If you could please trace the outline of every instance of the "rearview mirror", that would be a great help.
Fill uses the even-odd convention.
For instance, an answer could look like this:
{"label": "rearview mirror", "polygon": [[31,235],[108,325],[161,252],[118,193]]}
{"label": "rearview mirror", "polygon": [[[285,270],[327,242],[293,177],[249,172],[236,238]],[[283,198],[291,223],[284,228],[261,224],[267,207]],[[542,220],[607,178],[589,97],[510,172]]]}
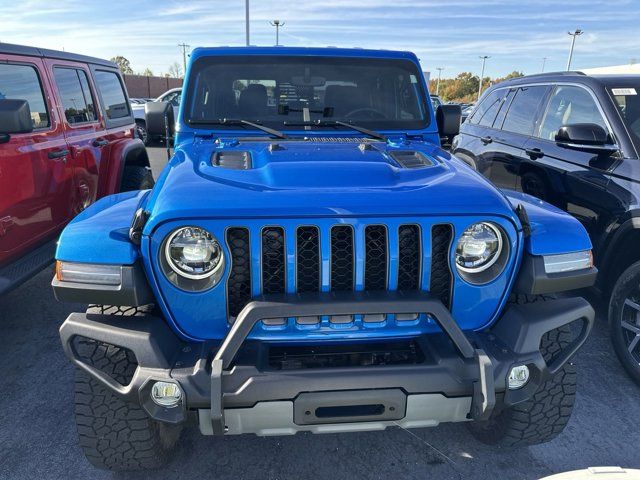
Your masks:
{"label": "rearview mirror", "polygon": [[33,131],[33,124],[29,105],[26,100],[10,99],[0,99],[0,135],[20,133],[28,133]]}
{"label": "rearview mirror", "polygon": [[583,123],[581,124],[574,124],[562,126],[556,135],[555,140],[560,146],[564,146],[568,148],[579,149],[587,151],[600,151],[605,150],[612,151],[619,148],[611,142],[608,134],[602,127],[596,124]]}
{"label": "rearview mirror", "polygon": [[436,122],[440,136],[452,137],[458,135],[460,128],[462,113],[461,105],[442,104],[436,110]]}
{"label": "rearview mirror", "polygon": [[146,127],[148,135],[155,137],[165,137],[169,138],[173,136],[175,123],[173,106],[168,102],[149,102],[145,104],[145,111]]}

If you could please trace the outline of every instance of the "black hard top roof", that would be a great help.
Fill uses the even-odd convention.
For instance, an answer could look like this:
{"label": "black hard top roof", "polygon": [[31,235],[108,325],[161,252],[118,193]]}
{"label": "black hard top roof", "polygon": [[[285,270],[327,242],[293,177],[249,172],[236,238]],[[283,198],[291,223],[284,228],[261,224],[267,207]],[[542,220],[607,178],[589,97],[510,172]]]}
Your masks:
{"label": "black hard top roof", "polygon": [[564,72],[552,72],[530,75],[507,80],[495,85],[501,87],[514,86],[532,83],[538,83],[571,82],[589,85],[592,84],[606,85],[608,86],[615,83],[626,84],[631,82],[635,83],[640,81],[640,75],[624,74],[608,74],[588,75],[582,72],[576,71],[566,71]]}
{"label": "black hard top roof", "polygon": [[104,66],[112,68],[118,68],[116,64],[107,60],[83,55],[59,51],[34,47],[19,45],[4,43],[0,43],[0,54],[8,54],[39,57],[44,58],[52,58],[87,63]]}

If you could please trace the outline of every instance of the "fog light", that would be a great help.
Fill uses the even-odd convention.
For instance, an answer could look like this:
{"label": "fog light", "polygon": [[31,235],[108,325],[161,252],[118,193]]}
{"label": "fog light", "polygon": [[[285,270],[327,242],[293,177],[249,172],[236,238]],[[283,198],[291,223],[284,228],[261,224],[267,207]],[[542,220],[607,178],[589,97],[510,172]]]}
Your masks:
{"label": "fog light", "polygon": [[182,398],[182,393],[179,386],[177,384],[168,382],[159,381],[154,383],[151,392],[151,397],[154,402],[160,406],[172,408],[178,406]]}
{"label": "fog light", "polygon": [[514,390],[522,388],[528,382],[530,375],[529,368],[525,365],[520,365],[512,368],[509,375],[508,380],[508,387],[510,390]]}

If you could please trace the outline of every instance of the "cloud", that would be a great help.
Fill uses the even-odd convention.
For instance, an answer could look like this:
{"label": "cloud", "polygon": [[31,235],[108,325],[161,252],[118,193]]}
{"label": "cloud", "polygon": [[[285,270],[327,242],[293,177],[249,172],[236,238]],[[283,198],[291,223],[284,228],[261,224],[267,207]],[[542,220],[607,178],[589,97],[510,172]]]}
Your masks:
{"label": "cloud", "polygon": [[[580,0],[541,0],[534,2],[499,0],[478,1],[474,0],[394,0],[391,5],[387,0],[310,0],[295,2],[280,0],[251,0],[251,22],[252,44],[273,45],[275,32],[268,22],[277,16],[287,24],[280,32],[282,42],[294,46],[321,46],[330,45],[411,50],[416,52],[426,69],[445,66],[445,75],[451,76],[460,71],[478,71],[480,66],[478,54],[492,55],[486,67],[491,75],[502,75],[515,69],[533,73],[539,68],[543,56],[548,57],[547,68],[563,68],[570,44],[566,31],[580,26],[586,33],[576,41],[575,66],[579,68],[625,62],[639,54],[640,38],[636,34],[636,19],[640,17],[640,4],[630,0],[614,0],[607,2]],[[26,0],[4,6],[0,40],[59,49],[108,58],[117,55],[128,57],[136,71],[149,67],[157,73],[164,71],[175,61],[181,61],[181,52],[177,45],[184,42],[193,46],[244,45],[244,0],[138,0],[134,9],[129,0],[113,0],[106,2],[95,0]]]}

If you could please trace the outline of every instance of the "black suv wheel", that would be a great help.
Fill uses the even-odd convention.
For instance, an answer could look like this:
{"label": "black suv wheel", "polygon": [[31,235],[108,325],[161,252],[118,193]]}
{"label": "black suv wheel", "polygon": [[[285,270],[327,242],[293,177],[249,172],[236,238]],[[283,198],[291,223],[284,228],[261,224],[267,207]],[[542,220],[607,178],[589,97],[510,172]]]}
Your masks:
{"label": "black suv wheel", "polygon": [[619,278],[614,287],[611,295],[609,307],[609,318],[612,341],[615,351],[622,364],[632,378],[640,384],[640,262],[636,262],[625,270]]}

